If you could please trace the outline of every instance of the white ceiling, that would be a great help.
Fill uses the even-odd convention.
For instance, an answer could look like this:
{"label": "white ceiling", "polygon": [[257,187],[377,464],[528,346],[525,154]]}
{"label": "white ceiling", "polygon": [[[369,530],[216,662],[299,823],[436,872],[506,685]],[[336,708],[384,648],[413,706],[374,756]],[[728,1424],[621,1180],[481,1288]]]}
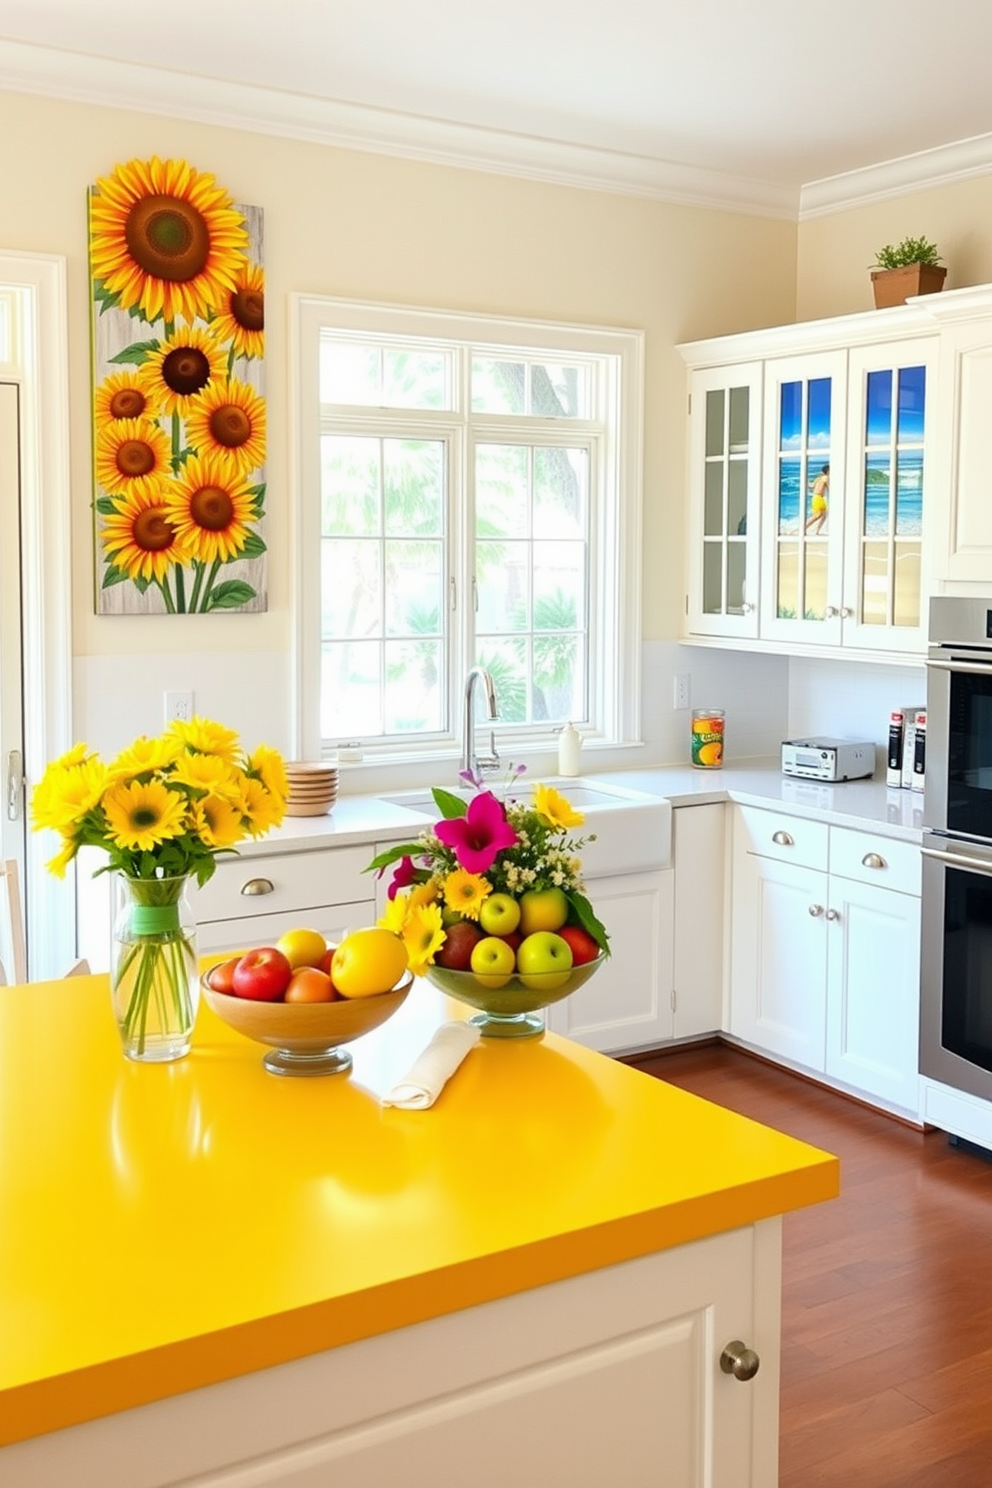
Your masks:
{"label": "white ceiling", "polygon": [[[987,0],[838,0],[826,6],[806,0],[466,0],[169,0],[165,7],[126,0],[4,0],[0,10],[0,84],[159,110],[172,104],[178,116],[210,117],[211,83],[218,116],[277,132],[353,139],[360,145],[475,163],[539,174],[554,152],[600,183],[641,190],[664,178],[712,196],[753,200],[771,210],[799,207],[800,187],[969,140],[971,168],[992,166],[992,130],[992,7]],[[132,64],[158,70],[158,79],[134,72]]]}

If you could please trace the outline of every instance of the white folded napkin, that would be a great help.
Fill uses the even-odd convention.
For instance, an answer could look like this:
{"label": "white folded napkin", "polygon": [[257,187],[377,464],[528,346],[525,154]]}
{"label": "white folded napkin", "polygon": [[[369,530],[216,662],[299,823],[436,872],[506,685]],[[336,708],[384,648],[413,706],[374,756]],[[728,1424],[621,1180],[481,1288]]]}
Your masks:
{"label": "white folded napkin", "polygon": [[408,1109],[427,1109],[435,1102],[445,1084],[480,1038],[480,1030],[469,1022],[459,1020],[445,1023],[438,1028],[407,1074],[382,1099],[382,1105]]}

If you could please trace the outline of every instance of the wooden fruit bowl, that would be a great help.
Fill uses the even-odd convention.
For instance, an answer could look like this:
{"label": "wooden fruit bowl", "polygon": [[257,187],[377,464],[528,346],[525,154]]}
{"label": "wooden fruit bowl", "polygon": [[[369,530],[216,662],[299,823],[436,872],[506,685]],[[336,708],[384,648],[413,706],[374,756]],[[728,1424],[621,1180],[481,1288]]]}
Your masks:
{"label": "wooden fruit bowl", "polygon": [[242,1034],[275,1050],[262,1060],[269,1072],[284,1075],[320,1075],[345,1072],[352,1066],[351,1054],[338,1047],[357,1039],[385,1022],[403,1003],[412,985],[413,977],[408,971],[389,991],[372,996],[321,1003],[295,1003],[255,1001],[216,991],[209,986],[205,976],[200,980],[203,999],[218,1017]]}

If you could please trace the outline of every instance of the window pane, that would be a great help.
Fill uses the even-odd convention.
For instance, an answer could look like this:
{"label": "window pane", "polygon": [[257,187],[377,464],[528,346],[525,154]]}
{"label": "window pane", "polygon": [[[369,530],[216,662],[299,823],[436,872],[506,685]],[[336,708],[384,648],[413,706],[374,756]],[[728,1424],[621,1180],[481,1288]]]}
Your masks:
{"label": "window pane", "polygon": [[321,440],[321,531],[326,534],[377,534],[380,529],[380,477],[381,445],[379,439],[333,435],[324,435]]}
{"label": "window pane", "polygon": [[710,460],[705,467],[704,490],[704,535],[718,537],[724,534],[724,474],[725,466],[723,461]]}
{"label": "window pane", "polygon": [[436,638],[387,642],[384,648],[384,731],[388,734],[436,732],[442,727],[443,699],[441,644]]}
{"label": "window pane", "polygon": [[861,620],[864,625],[884,625],[888,623],[889,590],[888,545],[884,542],[866,542],[864,546],[862,590],[862,609]]}
{"label": "window pane", "polygon": [[389,541],[385,544],[385,634],[393,636],[437,636],[441,634],[442,618],[443,551],[441,543]]}
{"label": "window pane", "polygon": [[361,343],[350,343],[321,337],[319,356],[319,386],[321,403],[367,404],[380,402],[380,353],[378,348]]}
{"label": "window pane", "polygon": [[471,405],[474,412],[511,414],[522,415],[525,410],[525,370],[523,362],[514,362],[491,358],[473,358],[471,378]]}
{"label": "window pane", "polygon": [[387,407],[418,409],[449,409],[452,405],[449,387],[450,355],[441,351],[417,352],[406,349],[388,349],[384,352],[382,402]]}
{"label": "window pane", "polygon": [[416,409],[447,409],[451,407],[451,353],[440,348],[424,351],[402,346],[376,346],[324,336],[321,340],[319,358],[320,403]]}
{"label": "window pane", "polygon": [[539,417],[583,418],[588,416],[588,370],[585,366],[545,363],[534,364],[530,369],[530,400],[528,412]]}
{"label": "window pane", "polygon": [[794,534],[799,530],[802,505],[801,497],[802,483],[802,462],[798,457],[779,460],[779,489],[778,508],[779,512],[778,529],[780,534]]}
{"label": "window pane", "polygon": [[526,536],[529,531],[529,502],[528,498],[530,451],[527,447],[499,444],[480,444],[476,446],[475,471],[475,500],[477,535],[508,536]]}
{"label": "window pane", "polygon": [[321,544],[322,635],[326,639],[375,636],[382,634],[381,605],[381,544],[376,541],[324,538]]}
{"label": "window pane", "polygon": [[529,545],[523,542],[496,543],[484,541],[476,543],[476,580],[478,595],[477,624],[480,632],[517,632],[529,629],[531,620],[530,565],[531,554]]}
{"label": "window pane", "polygon": [[900,450],[897,456],[896,535],[920,537],[922,530],[923,484],[923,449]]}
{"label": "window pane", "polygon": [[[528,721],[530,657],[526,642],[523,638],[501,639],[480,635],[477,642],[475,664],[485,667],[492,674],[498,703],[500,723],[520,723]],[[491,725],[477,723],[476,740],[488,738],[483,730]]]}
{"label": "window pane", "polygon": [[725,394],[723,389],[707,390],[705,417],[705,456],[719,456],[725,454],[725,422],[724,418]]}
{"label": "window pane", "polygon": [[921,594],[921,546],[919,542],[899,542],[895,548],[895,583],[893,623],[898,626],[917,627],[920,622]]}
{"label": "window pane", "polygon": [[926,389],[926,368],[921,366],[900,369],[898,376],[898,395],[897,438],[900,444],[909,442],[922,443],[924,436],[924,428]]}
{"label": "window pane", "polygon": [[864,535],[871,537],[886,536],[889,530],[890,516],[890,455],[877,453],[867,455],[865,468]]}
{"label": "window pane", "polygon": [[571,449],[548,447],[534,450],[534,503],[533,528],[535,537],[556,537],[564,539],[585,535],[587,527],[588,453],[585,448]]}
{"label": "window pane", "polygon": [[534,547],[533,626],[535,631],[560,630],[575,630],[583,626],[585,615],[585,545],[580,543],[536,543]]}
{"label": "window pane", "polygon": [[322,646],[321,669],[321,729],[323,738],[358,739],[379,735],[382,731],[380,680],[382,654],[379,642],[327,642]]}
{"label": "window pane", "polygon": [[445,449],[442,441],[426,441],[385,439],[382,452],[385,519],[385,531],[392,535],[439,535],[443,532],[445,497],[444,483],[445,463]]}
{"label": "window pane", "polygon": [[797,542],[779,543],[777,565],[777,591],[776,612],[777,618],[790,618],[794,619],[799,617],[799,547]]}
{"label": "window pane", "polygon": [[703,611],[707,614],[719,614],[723,612],[723,545],[715,542],[704,543],[703,558]]}
{"label": "window pane", "polygon": [[868,372],[866,394],[866,445],[889,445],[892,441],[892,372],[888,370]]}
{"label": "window pane", "polygon": [[583,644],[579,634],[535,635],[533,649],[533,698],[531,715],[534,721],[564,722],[571,719],[584,719],[587,711],[582,692],[583,660]]}

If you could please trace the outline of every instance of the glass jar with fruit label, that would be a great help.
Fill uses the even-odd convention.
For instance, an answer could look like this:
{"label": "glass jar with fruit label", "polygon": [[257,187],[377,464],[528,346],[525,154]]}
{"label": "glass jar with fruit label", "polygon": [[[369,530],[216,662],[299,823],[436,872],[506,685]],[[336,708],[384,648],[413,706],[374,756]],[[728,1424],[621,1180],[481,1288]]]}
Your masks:
{"label": "glass jar with fruit label", "polygon": [[707,709],[693,710],[691,725],[691,763],[694,768],[709,769],[721,767],[723,762],[724,732],[725,716],[723,710]]}

